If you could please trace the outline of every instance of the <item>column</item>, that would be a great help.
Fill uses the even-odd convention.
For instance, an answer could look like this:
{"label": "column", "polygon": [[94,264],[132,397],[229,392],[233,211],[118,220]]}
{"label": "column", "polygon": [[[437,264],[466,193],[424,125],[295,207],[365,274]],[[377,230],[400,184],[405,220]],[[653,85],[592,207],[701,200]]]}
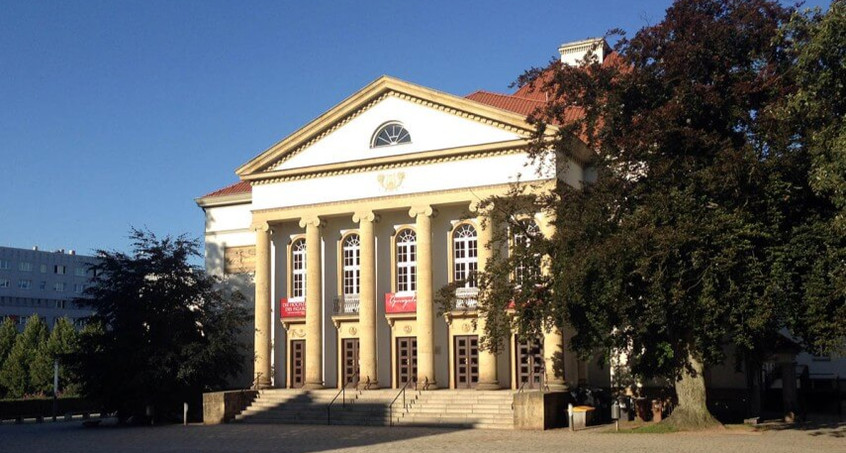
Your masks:
{"label": "column", "polygon": [[270,229],[268,224],[263,224],[255,228],[256,236],[255,293],[255,322],[254,345],[254,386],[259,389],[269,388],[271,384],[271,312],[270,289],[271,282],[270,249]]}
{"label": "column", "polygon": [[[497,372],[497,356],[489,350],[484,350],[479,348],[479,382],[477,386],[477,390],[496,390],[501,388],[498,381]],[[492,252],[489,247],[492,240],[492,228],[491,219],[485,213],[481,213],[477,220],[478,231],[477,238],[477,248],[478,272],[485,272],[488,260],[491,259]],[[478,317],[477,322],[477,327],[480,337],[484,335],[486,323],[486,317],[483,315]]]}
{"label": "column", "polygon": [[[560,329],[551,321],[545,331],[543,341],[546,381],[547,385],[551,391],[563,391],[567,389],[564,377],[565,370],[572,367],[572,370],[577,370],[577,364],[574,360],[574,354],[570,353],[565,353],[565,347],[563,335]],[[549,215],[540,215],[538,221],[538,226],[542,234],[547,238],[554,236],[555,230],[554,218]],[[547,275],[550,271],[550,264],[547,257],[543,257],[546,261],[542,263],[542,271]],[[567,362],[572,361],[573,365]]]}
{"label": "column", "polygon": [[353,221],[359,223],[360,249],[360,301],[359,310],[360,370],[359,385],[364,385],[366,389],[378,389],[376,317],[377,310],[375,241],[374,224],[378,219],[372,211],[364,211],[353,216]]}
{"label": "column", "polygon": [[434,358],[434,339],[433,335],[434,321],[432,266],[431,218],[434,214],[433,208],[428,205],[411,207],[409,214],[415,221],[417,241],[417,274],[416,289],[417,307],[416,311],[417,327],[418,389],[436,389]]}
{"label": "column", "polygon": [[304,389],[319,389],[324,388],[322,373],[322,309],[321,240],[319,228],[321,221],[319,217],[301,218],[299,225],[306,228],[306,360]]}

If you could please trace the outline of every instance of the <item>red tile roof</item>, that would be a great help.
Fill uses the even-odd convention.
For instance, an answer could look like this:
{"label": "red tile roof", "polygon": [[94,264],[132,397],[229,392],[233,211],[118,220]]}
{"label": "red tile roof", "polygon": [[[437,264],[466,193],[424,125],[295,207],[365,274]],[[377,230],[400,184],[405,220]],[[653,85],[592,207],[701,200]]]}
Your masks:
{"label": "red tile roof", "polygon": [[218,197],[227,196],[247,193],[251,193],[251,186],[249,182],[243,181],[238,182],[230,185],[207,194],[201,198]]}
{"label": "red tile roof", "polygon": [[467,96],[465,98],[478,102],[502,109],[507,110],[527,116],[539,108],[543,107],[545,103],[545,99],[541,100],[513,95],[502,94],[479,90]]}

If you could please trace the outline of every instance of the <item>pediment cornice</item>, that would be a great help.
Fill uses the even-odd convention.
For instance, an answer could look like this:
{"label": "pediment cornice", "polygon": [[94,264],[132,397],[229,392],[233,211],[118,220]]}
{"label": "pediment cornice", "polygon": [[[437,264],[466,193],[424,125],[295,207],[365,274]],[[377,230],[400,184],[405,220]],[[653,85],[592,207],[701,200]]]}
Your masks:
{"label": "pediment cornice", "polygon": [[[434,90],[387,76],[382,76],[295,132],[266,150],[236,170],[241,179],[253,181],[266,178],[278,178],[279,166],[286,161],[390,96],[509,131],[526,138],[531,135],[533,128],[522,115],[492,107],[475,101]],[[310,168],[303,168],[296,171],[314,171]]]}

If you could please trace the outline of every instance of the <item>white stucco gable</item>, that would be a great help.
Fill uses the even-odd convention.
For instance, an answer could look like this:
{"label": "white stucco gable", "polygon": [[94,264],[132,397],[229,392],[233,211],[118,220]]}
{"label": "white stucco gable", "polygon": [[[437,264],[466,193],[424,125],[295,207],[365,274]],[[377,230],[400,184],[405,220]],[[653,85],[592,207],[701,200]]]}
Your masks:
{"label": "white stucco gable", "polygon": [[[293,172],[307,172],[328,166],[396,158],[424,153],[496,143],[507,143],[526,139],[532,134],[533,126],[527,123],[524,116],[465,98],[437,91],[389,77],[383,76],[368,85],[240,167],[236,172],[244,180],[249,181],[273,178]],[[381,147],[371,147],[371,140],[379,127],[389,122],[401,123],[411,135],[411,142]]]}
{"label": "white stucco gable", "polygon": [[[466,146],[515,140],[521,138],[517,133],[478,120],[465,117],[393,95],[387,95],[340,127],[299,151],[288,159],[273,166],[269,170],[283,170],[407,154]],[[388,122],[397,122],[407,130],[411,137],[410,143],[376,147],[371,147],[374,133]]]}

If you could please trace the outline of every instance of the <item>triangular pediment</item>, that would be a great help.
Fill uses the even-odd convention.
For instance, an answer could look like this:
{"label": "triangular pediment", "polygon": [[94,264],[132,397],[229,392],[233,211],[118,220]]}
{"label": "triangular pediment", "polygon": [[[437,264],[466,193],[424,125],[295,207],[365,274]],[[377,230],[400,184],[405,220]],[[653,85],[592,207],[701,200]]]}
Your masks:
{"label": "triangular pediment", "polygon": [[[532,129],[523,116],[463,98],[440,92],[389,77],[383,76],[367,86],[239,168],[236,172],[243,180],[257,180],[334,165],[363,163],[396,159],[408,160],[418,156],[430,156],[442,151],[471,149],[475,146],[489,146],[496,143],[513,144],[528,137]],[[411,136],[410,142],[388,146],[372,147],[373,134],[383,125],[391,122],[402,124]]]}

